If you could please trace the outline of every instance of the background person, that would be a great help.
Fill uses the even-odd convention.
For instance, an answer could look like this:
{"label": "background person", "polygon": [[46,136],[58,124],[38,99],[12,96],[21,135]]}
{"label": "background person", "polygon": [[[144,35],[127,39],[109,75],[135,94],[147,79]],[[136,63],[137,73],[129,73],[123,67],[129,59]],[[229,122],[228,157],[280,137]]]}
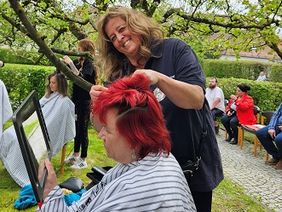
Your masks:
{"label": "background person", "polygon": [[205,96],[209,104],[209,105],[214,123],[215,128],[215,132],[218,133],[219,128],[219,124],[215,122],[216,121],[216,117],[222,117],[224,114],[225,109],[224,100],[224,94],[221,88],[218,87],[217,84],[218,83],[217,78],[213,77],[212,77],[209,82],[209,86],[206,88],[206,92]]}
{"label": "background person", "polygon": [[239,84],[237,87],[236,92],[237,98],[235,102],[236,110],[236,116],[233,116],[231,119],[227,117],[223,117],[222,119],[222,123],[227,131],[230,142],[230,144],[237,144],[238,142],[238,128],[239,124],[246,124],[251,125],[256,123],[256,117],[254,114],[254,102],[252,97],[248,95],[248,91],[251,89],[248,85],[244,84]]}
{"label": "background person", "polygon": [[41,211],[65,211],[69,210],[74,211],[93,211],[97,212],[102,211],[196,211],[192,196],[182,171],[174,156],[170,152],[171,145],[170,139],[161,110],[161,108],[149,87],[150,83],[148,79],[142,75],[136,75],[131,78],[124,78],[112,84],[108,89],[101,93],[93,105],[92,112],[98,117],[102,127],[99,133],[100,138],[103,140],[105,149],[108,156],[118,162],[116,166],[111,169],[105,174],[100,183],[90,188],[87,192],[83,194],[80,200],[69,207],[67,207],[63,197],[63,193],[56,181],[56,176],[50,163],[46,161],[46,166],[48,170],[47,182],[45,186],[44,195],[45,199]]}
{"label": "background person", "polygon": [[[73,84],[72,100],[75,104],[76,122],[76,135],[74,141],[74,151],[72,155],[66,159],[66,163],[74,164],[70,167],[74,169],[79,169],[86,168],[87,164],[86,160],[89,140],[88,137],[88,128],[90,113],[90,97],[89,93],[75,84]],[[69,65],[76,75],[81,77],[92,84],[96,84],[97,73],[95,67],[93,63],[89,58],[81,57],[73,62],[68,56],[64,56],[63,61]],[[95,53],[95,47],[93,42],[89,39],[83,39],[78,42],[78,46],[77,48],[78,52],[90,52],[94,57]],[[81,152],[79,156],[80,150]]]}
{"label": "background person", "polygon": [[[108,10],[106,14],[101,17],[97,23],[99,52],[100,60],[107,74],[109,83],[127,75],[140,73],[145,74],[151,83],[151,87],[162,107],[167,126],[173,142],[172,149],[173,154],[181,165],[186,164],[188,160],[193,160],[203,134],[204,122],[207,126],[207,136],[203,136],[202,146],[199,153],[201,157],[199,168],[194,174],[192,178],[187,178],[198,211],[211,211],[212,190],[219,184],[223,177],[220,155],[213,127],[213,122],[208,105],[206,103],[202,111],[200,110],[203,106],[204,101],[205,79],[202,69],[191,47],[182,41],[177,39],[163,39],[163,34],[160,27],[153,20],[142,13],[125,7],[115,7]],[[94,100],[99,97],[99,93],[107,88],[100,85],[92,86],[90,93]]]}
{"label": "background person", "polygon": [[266,81],[267,79],[266,72],[265,71],[261,71],[259,74],[259,75],[256,81]]}
{"label": "background person", "polygon": [[[225,110],[225,114],[221,119],[222,124],[224,122],[230,122],[232,118],[236,116],[236,107],[235,103],[237,99],[237,96],[232,94],[231,96],[230,94],[230,100],[229,98],[228,103]],[[232,137],[228,136],[226,140],[226,141],[230,142],[232,139]]]}
{"label": "background person", "polygon": [[275,165],[276,170],[277,169],[282,169],[282,104],[280,104],[280,105],[275,112],[272,117],[268,125],[265,127],[261,129],[256,132],[256,135],[261,143],[269,154],[272,155],[272,159],[266,162],[267,164],[271,165]]}
{"label": "background person", "polygon": [[[67,95],[67,81],[64,74],[58,72],[54,72],[47,77],[46,91],[44,96],[39,101],[44,119],[48,132],[50,140],[50,147],[52,156],[56,155],[62,148],[64,144],[74,138],[75,134],[75,121],[74,104]],[[0,157],[6,169],[17,184],[23,187],[31,182],[30,181],[25,166],[19,144],[14,127],[12,126],[4,131],[0,141]],[[38,143],[39,136],[43,136],[39,125],[36,124],[34,132],[28,139],[32,147],[37,147],[32,145]],[[37,117],[35,113],[25,121],[25,124],[32,123],[36,120]],[[37,148],[33,148],[35,156],[39,156],[43,152],[41,151],[36,152]]]}

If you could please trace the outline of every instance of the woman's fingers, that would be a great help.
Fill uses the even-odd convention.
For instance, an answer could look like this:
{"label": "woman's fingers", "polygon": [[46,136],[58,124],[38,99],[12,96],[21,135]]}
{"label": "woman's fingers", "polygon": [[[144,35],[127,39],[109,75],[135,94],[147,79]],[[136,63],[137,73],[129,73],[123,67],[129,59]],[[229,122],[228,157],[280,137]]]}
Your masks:
{"label": "woman's fingers", "polygon": [[91,99],[94,101],[97,99],[101,92],[107,90],[107,88],[103,86],[99,85],[93,85],[91,88],[90,93],[89,91]]}
{"label": "woman's fingers", "polygon": [[153,85],[158,83],[158,76],[157,72],[154,71],[150,69],[137,69],[133,74],[133,75],[138,74],[144,74],[150,81],[152,86]]}

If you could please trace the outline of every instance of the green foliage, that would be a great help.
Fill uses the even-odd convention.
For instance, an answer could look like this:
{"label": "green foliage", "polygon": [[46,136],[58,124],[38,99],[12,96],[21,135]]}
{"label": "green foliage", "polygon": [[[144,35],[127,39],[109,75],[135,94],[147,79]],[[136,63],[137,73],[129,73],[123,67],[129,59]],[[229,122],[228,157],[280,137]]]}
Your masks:
{"label": "green foliage", "polygon": [[255,200],[245,194],[245,190],[242,187],[235,184],[229,179],[225,178],[220,184],[214,191],[213,194],[212,211],[214,212],[218,212],[245,211],[252,211],[261,212],[270,211]]}
{"label": "green foliage", "polygon": [[223,90],[225,98],[229,99],[229,98],[231,94],[235,94],[237,85],[241,83],[249,84],[248,85],[252,88],[249,92],[249,94],[253,97],[254,101],[255,104],[260,107],[261,110],[266,111],[272,111],[276,109],[281,103],[282,99],[282,83],[273,82],[261,81],[256,81],[244,79],[230,78],[218,78],[218,86]]}
{"label": "green foliage", "polygon": [[271,70],[268,77],[269,77],[269,80],[275,82],[282,82],[282,64],[277,63],[273,65],[272,64]]}
{"label": "green foliage", "polygon": [[34,63],[32,59],[29,59],[33,57],[29,57],[27,58],[22,56],[23,51],[13,51],[9,49],[0,48],[0,60],[4,61],[6,63],[24,64],[32,64]]}
{"label": "green foliage", "polygon": [[[240,78],[253,80],[257,79],[258,76],[261,71],[266,71],[267,73],[271,73],[273,64],[271,63],[265,63],[253,61],[236,61],[220,60],[206,59],[208,60],[203,60],[202,65],[205,73],[207,77],[215,76],[219,78],[223,77],[226,78],[232,77],[236,78]],[[275,69],[281,70],[282,69],[282,65],[277,64]],[[278,79],[276,77],[276,79],[272,81],[281,82],[282,82],[282,78]]]}
{"label": "green foliage", "polygon": [[49,67],[45,66],[33,66],[29,65],[11,64],[7,64],[1,69],[0,74],[0,79],[4,82],[9,94],[9,96],[13,109],[17,108],[25,97],[33,90],[37,91],[40,97],[44,95],[45,87],[45,80],[48,74],[49,74],[55,70],[55,68],[50,66]]}

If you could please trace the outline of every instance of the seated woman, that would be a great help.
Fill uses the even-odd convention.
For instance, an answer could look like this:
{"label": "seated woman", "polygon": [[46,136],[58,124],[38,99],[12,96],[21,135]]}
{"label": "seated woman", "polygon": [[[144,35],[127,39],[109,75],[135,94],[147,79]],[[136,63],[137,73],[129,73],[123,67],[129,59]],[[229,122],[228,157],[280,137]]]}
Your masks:
{"label": "seated woman", "polygon": [[[57,184],[56,176],[51,164],[49,161],[44,161],[48,171],[48,177],[43,196],[45,197],[41,211],[75,211],[81,209],[81,211],[192,211],[196,211],[192,196],[182,171],[174,156],[170,152],[171,146],[169,133],[166,127],[160,106],[153,93],[150,91],[148,79],[142,75],[138,74],[131,77],[127,77],[116,81],[106,90],[102,92],[92,105],[92,114],[94,114],[95,126],[100,130],[99,135],[103,142],[108,156],[118,162],[116,166],[109,170],[98,184],[94,186],[82,195],[81,199],[68,207],[65,205],[63,192]],[[97,125],[97,120],[101,123]]]}
{"label": "seated woman", "polygon": [[[40,104],[42,108],[42,111],[50,139],[51,155],[56,155],[62,148],[66,142],[74,138],[75,134],[75,124],[74,105],[71,100],[67,96],[67,82],[65,77],[63,74],[55,72],[48,76],[45,95],[40,100]],[[5,167],[13,179],[22,187],[30,183],[28,175],[24,164],[16,134],[13,126],[12,126],[4,131],[0,141],[0,158],[3,162]],[[37,125],[36,129],[29,139],[31,141],[38,139],[39,132],[41,129]],[[33,123],[36,116],[34,113],[25,123],[26,124]],[[35,156],[40,153],[35,152]]]}
{"label": "seated woman", "polygon": [[228,140],[230,144],[237,144],[238,142],[238,128],[239,124],[255,124],[256,122],[256,117],[254,114],[254,102],[252,97],[248,95],[248,91],[251,89],[248,85],[244,84],[238,84],[236,92],[237,98],[235,102],[236,110],[236,115],[232,116],[224,115],[226,116],[222,117],[221,121],[225,128],[228,134]]}
{"label": "seated woman", "polygon": [[264,147],[267,152],[273,157],[272,159],[266,162],[266,164],[273,165],[275,165],[276,170],[277,169],[282,169],[282,102],[280,105],[272,116],[271,120],[267,126],[261,129],[256,132],[256,135],[261,143]]}

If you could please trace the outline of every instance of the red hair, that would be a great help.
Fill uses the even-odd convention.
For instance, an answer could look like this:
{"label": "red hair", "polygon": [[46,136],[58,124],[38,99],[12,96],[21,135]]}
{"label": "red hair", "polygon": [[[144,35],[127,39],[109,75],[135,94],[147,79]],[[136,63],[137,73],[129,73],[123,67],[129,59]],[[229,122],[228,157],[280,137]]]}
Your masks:
{"label": "red hair", "polygon": [[139,149],[138,156],[141,159],[151,152],[157,154],[162,152],[169,154],[171,147],[170,137],[168,132],[160,105],[150,89],[150,83],[147,77],[141,74],[138,74],[131,77],[125,77],[114,82],[110,86],[106,91],[103,91],[95,102],[92,107],[92,115],[98,115],[100,121],[105,124],[106,116],[108,110],[114,108],[118,110],[117,129],[122,136],[124,136],[131,146],[133,148]]}

